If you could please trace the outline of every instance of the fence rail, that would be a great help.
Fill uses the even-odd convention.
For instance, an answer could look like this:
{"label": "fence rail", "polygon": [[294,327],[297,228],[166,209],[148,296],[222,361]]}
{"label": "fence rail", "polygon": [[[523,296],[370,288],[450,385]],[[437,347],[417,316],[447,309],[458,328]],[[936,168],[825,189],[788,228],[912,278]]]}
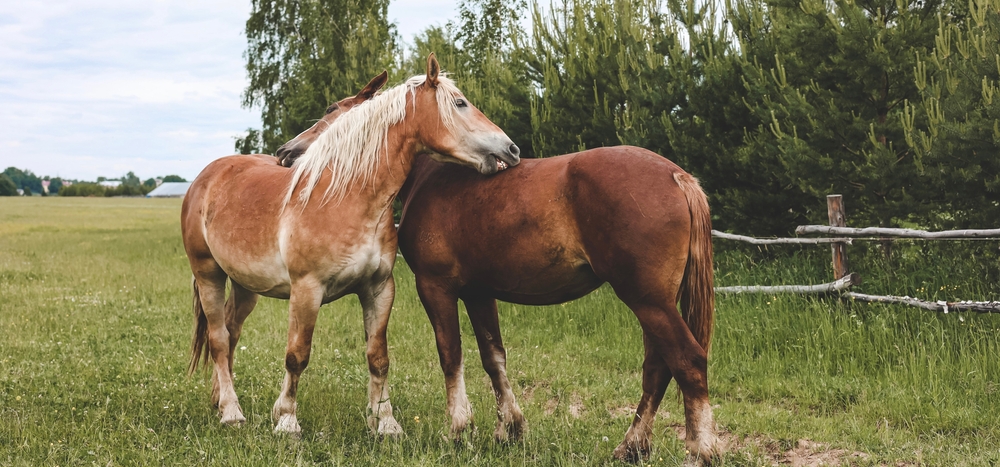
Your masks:
{"label": "fence rail", "polygon": [[902,238],[937,239],[984,238],[1000,238],[1000,229],[976,230],[971,229],[929,232],[921,230],[894,228],[878,228],[874,227],[860,228],[852,228],[816,225],[797,226],[795,233],[800,235],[817,234],[838,235],[848,237],[867,237],[872,236]]}
{"label": "fence rail", "polygon": [[[965,239],[1000,240],[1000,229],[976,230],[969,229],[932,232],[912,229],[884,228],[846,228],[846,217],[841,195],[828,195],[828,208],[829,226],[815,225],[798,226],[795,234],[819,234],[839,236],[839,238],[772,238],[764,239],[726,233],[712,230],[713,237],[759,245],[794,244],[830,244],[835,281],[817,285],[741,286],[715,287],[716,293],[785,293],[808,294],[837,294],[841,297],[860,301],[876,303],[896,303],[944,313],[957,312],[1000,313],[1000,301],[928,301],[906,296],[876,295],[866,294],[850,291],[851,287],[860,284],[861,278],[855,273],[849,273],[846,246],[852,244],[852,240],[869,240],[888,241],[892,238],[903,238],[921,240],[961,240]],[[842,237],[877,237],[873,238],[846,238]]]}

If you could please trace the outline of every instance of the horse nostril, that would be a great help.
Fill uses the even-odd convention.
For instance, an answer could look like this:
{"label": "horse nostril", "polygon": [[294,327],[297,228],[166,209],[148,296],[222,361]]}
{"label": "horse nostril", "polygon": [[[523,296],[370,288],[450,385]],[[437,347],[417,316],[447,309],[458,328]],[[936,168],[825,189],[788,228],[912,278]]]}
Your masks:
{"label": "horse nostril", "polygon": [[508,150],[511,155],[515,157],[519,156],[520,151],[517,145],[512,143],[509,147]]}

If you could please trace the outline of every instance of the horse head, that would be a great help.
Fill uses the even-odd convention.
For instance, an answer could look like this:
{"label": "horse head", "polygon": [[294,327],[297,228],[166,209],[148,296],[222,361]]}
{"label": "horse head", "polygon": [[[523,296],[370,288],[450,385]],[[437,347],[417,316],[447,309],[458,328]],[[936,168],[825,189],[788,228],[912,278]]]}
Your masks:
{"label": "horse head", "polygon": [[440,73],[440,66],[432,52],[428,57],[426,74],[421,85],[413,87],[413,109],[417,115],[413,120],[417,123],[423,147],[421,151],[440,161],[456,163],[474,168],[482,174],[489,175],[517,165],[520,161],[518,148],[504,132],[471,103],[465,97],[452,81]]}
{"label": "horse head", "polygon": [[387,82],[387,71],[383,72],[375,77],[355,96],[348,97],[330,105],[326,110],[325,115],[312,126],[278,148],[275,154],[279,164],[285,167],[290,167],[299,156],[303,154],[321,133],[327,129],[332,122],[342,114],[355,106],[372,98]]}

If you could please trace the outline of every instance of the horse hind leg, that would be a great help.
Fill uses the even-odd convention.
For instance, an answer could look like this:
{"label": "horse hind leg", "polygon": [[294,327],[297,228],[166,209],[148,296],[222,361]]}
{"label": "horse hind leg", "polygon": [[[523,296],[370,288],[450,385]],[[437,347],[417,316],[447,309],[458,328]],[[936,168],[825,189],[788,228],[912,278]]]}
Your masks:
{"label": "horse hind leg", "polygon": [[466,298],[464,300],[479,346],[483,366],[491,380],[497,403],[498,422],[493,437],[499,442],[516,441],[520,439],[526,427],[524,415],[516,400],[507,376],[506,367],[506,353],[502,340],[498,317],[496,300],[492,298]]}
{"label": "horse hind leg", "polygon": [[[661,307],[630,304],[644,330],[647,352],[647,362],[653,363],[649,387],[652,391],[647,399],[646,374],[644,367],[644,395],[637,413],[637,418],[630,430],[630,434],[635,429],[632,439],[626,437],[616,454],[639,451],[626,448],[631,443],[635,445],[644,433],[648,440],[648,429],[641,427],[643,423],[651,423],[663,391],[656,391],[661,384],[664,390],[669,381],[668,374],[677,380],[684,399],[686,427],[686,447],[692,458],[700,462],[710,462],[721,453],[722,447],[716,434],[716,429],[708,397],[707,376],[707,355],[701,345],[696,341],[674,305]],[[655,370],[659,364],[655,360],[651,361],[649,355],[654,350],[667,368]],[[655,380],[658,372],[662,381]],[[644,407],[642,401],[649,402]],[[629,458],[634,461],[639,459]]]}
{"label": "horse hind leg", "polygon": [[[226,320],[226,326],[229,333],[229,368],[234,379],[234,358],[244,321],[254,309],[260,297],[230,279],[231,289],[225,304]],[[212,400],[214,405],[218,407],[219,397],[219,390],[218,379],[213,377],[213,387]]]}
{"label": "horse hind leg", "polygon": [[614,457],[624,462],[636,463],[647,458],[649,454],[649,442],[656,413],[672,376],[665,362],[654,347],[649,334],[644,331],[643,338],[645,354],[643,365],[642,385],[643,393],[637,408],[632,424],[626,434],[624,439],[614,451]]}
{"label": "horse hind leg", "polygon": [[297,421],[297,387],[301,375],[308,365],[311,352],[311,342],[324,290],[318,283],[300,281],[292,285],[289,303],[289,326],[285,362],[286,373],[279,396],[272,409],[272,417],[275,424],[274,432],[279,433],[286,433],[297,436],[302,430]]}
{"label": "horse hind leg", "polygon": [[367,423],[375,435],[396,437],[403,434],[402,428],[394,417],[390,400],[387,379],[389,365],[386,330],[395,294],[394,281],[390,273],[384,281],[358,294],[363,308],[366,343],[366,354],[370,371],[368,414]]}
{"label": "horse hind leg", "polygon": [[206,322],[205,336],[208,346],[210,358],[213,362],[213,401],[218,408],[223,425],[241,425],[246,421],[241,409],[235,392],[230,365],[231,360],[229,331],[226,325],[225,296],[226,277],[219,269],[207,274],[195,275],[196,290]]}

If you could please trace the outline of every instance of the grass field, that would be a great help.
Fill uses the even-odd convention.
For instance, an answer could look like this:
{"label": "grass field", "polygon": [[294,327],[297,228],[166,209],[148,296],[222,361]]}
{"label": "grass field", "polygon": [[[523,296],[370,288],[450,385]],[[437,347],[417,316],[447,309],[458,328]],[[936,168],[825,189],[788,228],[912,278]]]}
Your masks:
{"label": "grass field", "polygon": [[[444,387],[431,332],[405,264],[397,264],[397,298],[389,329],[392,399],[406,438],[382,441],[368,434],[364,419],[367,378],[360,307],[353,297],[323,307],[315,334],[313,357],[300,385],[299,420],[304,431],[301,441],[273,435],[269,413],[280,387],[287,324],[286,303],[264,298],[247,323],[236,358],[236,390],[249,423],[238,429],[221,426],[209,402],[208,374],[186,375],[191,330],[190,273],[179,236],[179,200],[34,198],[0,198],[0,465],[196,465],[606,465],[631,420],[629,410],[640,396],[641,338],[636,320],[607,287],[567,305],[547,307],[502,306],[500,313],[512,382],[530,426],[523,443],[496,446],[491,440],[494,403],[467,318],[463,315],[468,386],[479,428],[463,446],[446,441]],[[733,444],[720,465],[755,466],[790,461],[792,454],[852,465],[995,465],[1000,463],[1000,316],[941,314],[894,306],[842,303],[829,299],[760,295],[720,297],[710,370],[710,390],[717,420]],[[855,269],[866,279],[862,291],[946,299],[1000,298],[994,241],[961,244],[899,245],[893,261],[880,260],[877,251],[851,246]],[[718,285],[825,282],[830,275],[828,249],[813,247],[779,253],[726,247],[718,242]],[[679,465],[685,452],[673,429],[684,422],[680,405],[672,390],[661,408],[648,465]]]}

